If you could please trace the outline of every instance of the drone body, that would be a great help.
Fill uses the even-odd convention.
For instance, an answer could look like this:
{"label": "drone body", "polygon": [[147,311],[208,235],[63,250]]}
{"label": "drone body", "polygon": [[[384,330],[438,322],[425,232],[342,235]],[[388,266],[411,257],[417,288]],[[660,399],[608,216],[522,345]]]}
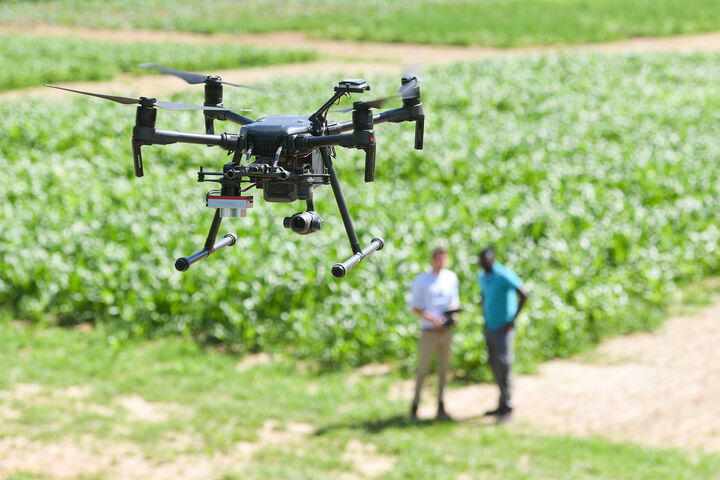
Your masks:
{"label": "drone body", "polygon": [[296,200],[312,200],[312,190],[320,183],[327,183],[328,178],[325,172],[319,148],[303,148],[294,144],[294,140],[297,136],[310,134],[312,126],[307,116],[272,116],[258,119],[255,123],[243,126],[240,133],[241,137],[240,142],[245,148],[241,151],[254,155],[255,161],[244,168],[233,167],[238,174],[245,175],[262,190],[264,200],[271,202],[292,202]]}
{"label": "drone body", "polygon": [[[353,103],[353,120],[340,123],[328,123],[327,116],[330,107],[344,96],[370,90],[363,79],[349,79],[339,82],[332,97],[312,115],[277,115],[252,120],[222,105],[222,84],[238,85],[223,81],[218,77],[178,71],[152,64],[144,64],[151,68],[180,76],[190,83],[205,83],[205,102],[203,107],[162,102],[149,98],[134,99],[54,87],[128,104],[138,104],[132,139],[132,149],[136,177],[144,176],[141,147],[147,145],[165,145],[175,143],[188,143],[218,146],[233,155],[232,160],[224,165],[221,171],[204,171],[202,165],[198,174],[198,182],[217,182],[221,188],[209,192],[206,197],[207,206],[215,209],[215,214],[204,248],[193,255],[176,259],[175,268],[184,272],[194,263],[220,249],[235,244],[237,236],[231,232],[216,243],[217,234],[223,217],[245,217],[246,209],[253,207],[253,197],[243,194],[253,187],[263,190],[263,200],[271,202],[290,203],[299,200],[306,202],[307,210],[285,218],[282,225],[299,234],[308,234],[321,229],[323,221],[314,209],[313,190],[320,185],[331,185],[348,237],[353,254],[349,259],[332,267],[334,277],[344,277],[347,271],[368,255],[384,246],[383,239],[375,238],[363,249],[354,229],[332,160],[335,155],[334,146],[365,150],[365,182],[374,181],[376,147],[374,125],[386,122],[415,121],[415,149],[423,149],[424,114],[416,75],[404,75],[398,95],[402,98],[403,107],[374,114],[371,109],[378,108],[392,97]],[[189,109],[204,110],[206,131],[205,135],[156,129],[156,107],[168,109]],[[214,120],[231,122],[241,125],[239,133],[214,134]]]}

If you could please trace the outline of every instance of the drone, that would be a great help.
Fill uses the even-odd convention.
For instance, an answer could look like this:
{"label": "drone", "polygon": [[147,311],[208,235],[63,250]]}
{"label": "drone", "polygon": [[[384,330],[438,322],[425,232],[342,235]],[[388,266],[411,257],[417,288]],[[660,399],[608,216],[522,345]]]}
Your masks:
{"label": "drone", "polygon": [[[338,112],[352,112],[352,120],[341,122],[329,122],[327,117],[331,107],[343,97],[366,92],[371,89],[364,79],[343,79],[336,85],[332,97],[311,115],[277,115],[251,119],[236,112],[247,110],[223,106],[223,85],[258,88],[224,81],[218,76],[180,71],[152,63],[139,65],[177,76],[192,84],[204,83],[205,100],[203,106],[167,102],[148,97],[133,98],[89,92],[46,84],[46,86],[126,104],[138,104],[131,140],[135,175],[141,178],[144,174],[141,146],[185,143],[221,147],[233,159],[223,165],[222,171],[207,171],[200,166],[196,181],[218,183],[220,188],[209,191],[206,196],[206,206],[216,210],[205,244],[199,252],[175,260],[175,269],[182,272],[198,261],[225,247],[234,245],[239,237],[231,232],[216,242],[222,218],[246,217],[246,210],[253,207],[253,197],[244,193],[251,188],[262,190],[264,201],[290,203],[298,200],[306,202],[306,210],[284,218],[283,226],[302,236],[321,230],[324,221],[314,209],[313,190],[319,186],[330,184],[348,237],[352,254],[348,259],[332,266],[332,275],[337,278],[344,277],[348,270],[376,251],[384,247],[384,239],[376,237],[365,247],[361,246],[348,210],[333,161],[336,156],[335,147],[362,149],[365,153],[364,182],[373,182],[375,175],[376,145],[374,126],[383,123],[415,122],[414,149],[423,149],[424,114],[417,74],[413,72],[403,74],[398,92],[391,96],[367,101],[355,101],[351,106]],[[155,129],[157,107],[169,110],[202,110],[205,120],[205,134]],[[215,134],[214,121],[229,121],[241,126],[239,133]],[[401,107],[377,113],[373,112],[394,97],[402,100]]]}

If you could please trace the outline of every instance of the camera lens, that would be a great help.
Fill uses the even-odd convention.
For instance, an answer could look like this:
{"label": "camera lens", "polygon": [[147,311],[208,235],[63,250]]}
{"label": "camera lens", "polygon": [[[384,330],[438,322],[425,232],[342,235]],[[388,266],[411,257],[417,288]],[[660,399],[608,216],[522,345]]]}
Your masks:
{"label": "camera lens", "polygon": [[284,228],[288,228],[297,233],[303,235],[314,232],[321,229],[323,221],[315,211],[308,211],[295,214],[291,217],[285,217],[283,224]]}
{"label": "camera lens", "polygon": [[302,214],[298,215],[294,215],[291,221],[291,227],[293,231],[298,232],[303,232],[307,229],[308,223]]}

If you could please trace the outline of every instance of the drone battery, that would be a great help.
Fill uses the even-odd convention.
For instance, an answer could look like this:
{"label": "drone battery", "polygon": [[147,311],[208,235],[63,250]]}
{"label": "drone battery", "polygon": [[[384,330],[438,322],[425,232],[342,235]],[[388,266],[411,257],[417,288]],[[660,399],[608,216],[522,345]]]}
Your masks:
{"label": "drone battery", "polygon": [[210,208],[215,208],[219,209],[221,217],[246,217],[246,208],[252,208],[253,204],[253,196],[238,196],[216,195],[207,195],[207,206]]}

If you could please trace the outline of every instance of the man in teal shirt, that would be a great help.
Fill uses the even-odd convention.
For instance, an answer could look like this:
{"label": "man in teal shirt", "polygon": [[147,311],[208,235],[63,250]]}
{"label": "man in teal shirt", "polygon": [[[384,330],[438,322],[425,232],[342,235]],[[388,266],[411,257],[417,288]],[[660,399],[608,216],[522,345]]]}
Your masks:
{"label": "man in teal shirt", "polygon": [[483,270],[478,276],[478,283],[481,291],[483,315],[485,319],[485,326],[484,330],[490,364],[500,391],[499,406],[494,410],[488,411],[485,415],[492,415],[504,420],[509,419],[512,412],[511,391],[512,376],[511,369],[513,357],[515,330],[515,321],[527,299],[527,293],[523,288],[523,283],[519,276],[509,269],[495,261],[495,252],[493,247],[486,247],[480,254],[479,263]]}

